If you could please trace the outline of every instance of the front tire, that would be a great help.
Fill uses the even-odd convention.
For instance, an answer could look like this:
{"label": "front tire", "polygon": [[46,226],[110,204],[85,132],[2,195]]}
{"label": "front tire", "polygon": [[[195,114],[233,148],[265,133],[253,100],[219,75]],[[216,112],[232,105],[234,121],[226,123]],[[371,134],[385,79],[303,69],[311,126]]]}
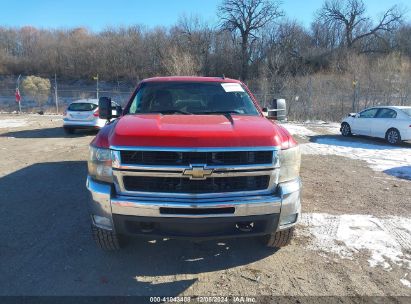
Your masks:
{"label": "front tire", "polygon": [[352,134],[350,126],[348,123],[345,122],[341,124],[341,134],[346,137],[352,136]]}
{"label": "front tire", "polygon": [[386,133],[386,135],[385,137],[388,143],[392,145],[396,145],[400,143],[401,143],[401,136],[398,130],[394,128],[390,128]]}
{"label": "front tire", "polygon": [[288,229],[276,232],[273,233],[265,236],[264,238],[264,242],[267,247],[274,248],[280,248],[289,245],[294,234],[294,227]]}
{"label": "front tire", "polygon": [[108,230],[102,229],[97,227],[92,224],[91,228],[92,232],[93,239],[94,239],[98,247],[106,251],[116,251],[122,248],[119,237],[115,232]]}

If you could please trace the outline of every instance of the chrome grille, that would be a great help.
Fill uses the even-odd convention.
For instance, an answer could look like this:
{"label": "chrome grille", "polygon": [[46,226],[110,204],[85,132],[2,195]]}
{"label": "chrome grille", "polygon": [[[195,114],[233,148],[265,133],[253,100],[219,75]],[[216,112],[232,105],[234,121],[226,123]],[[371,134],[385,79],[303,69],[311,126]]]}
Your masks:
{"label": "chrome grille", "polygon": [[205,180],[191,180],[187,178],[150,177],[142,176],[124,176],[123,178],[124,186],[127,191],[148,192],[183,193],[193,194],[212,193],[220,193],[246,191],[252,191],[263,190],[267,188],[269,184],[270,176],[266,175],[260,176],[249,176],[227,177],[209,178]]}
{"label": "chrome grille", "polygon": [[235,151],[213,152],[181,152],[159,151],[121,151],[121,157],[122,163],[127,164],[150,165],[164,165],[171,166],[176,165],[181,166],[193,164],[222,165],[245,165],[268,164],[273,163],[273,151]]}
{"label": "chrome grille", "polygon": [[224,148],[175,148],[150,148],[146,149],[127,147],[111,147],[113,158],[113,172],[116,191],[120,195],[143,196],[148,199],[167,198],[185,199],[200,198],[209,199],[224,197],[235,197],[247,195],[262,195],[274,193],[277,189],[278,171],[278,157],[276,148],[266,147]]}

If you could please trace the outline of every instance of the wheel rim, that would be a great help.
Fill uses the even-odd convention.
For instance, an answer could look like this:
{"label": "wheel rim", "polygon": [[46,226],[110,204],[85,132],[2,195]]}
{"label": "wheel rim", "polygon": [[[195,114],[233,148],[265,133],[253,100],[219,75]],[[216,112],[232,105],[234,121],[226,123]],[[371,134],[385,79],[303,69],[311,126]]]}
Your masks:
{"label": "wheel rim", "polygon": [[398,137],[399,137],[397,132],[393,130],[389,132],[388,135],[388,141],[391,143],[396,143],[398,141]]}
{"label": "wheel rim", "polygon": [[349,126],[345,124],[342,126],[342,134],[344,135],[348,135],[349,133]]}

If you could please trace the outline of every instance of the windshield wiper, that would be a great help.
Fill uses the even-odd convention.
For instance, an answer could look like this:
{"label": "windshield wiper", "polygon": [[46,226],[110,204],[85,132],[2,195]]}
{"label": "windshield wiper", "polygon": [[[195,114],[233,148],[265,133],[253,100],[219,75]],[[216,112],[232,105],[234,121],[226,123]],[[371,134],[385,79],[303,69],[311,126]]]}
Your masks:
{"label": "windshield wiper", "polygon": [[176,114],[176,113],[180,114],[189,115],[194,114],[186,111],[174,109],[168,109],[170,110],[165,110],[157,111],[158,113],[166,115],[171,114]]}
{"label": "windshield wiper", "polygon": [[202,114],[206,115],[211,114],[209,115],[215,114],[219,114],[223,115],[228,114],[243,114],[239,111],[235,110],[230,110],[228,111],[211,111],[197,112],[194,114]]}
{"label": "windshield wiper", "polygon": [[211,115],[216,114],[220,114],[225,116],[233,126],[234,122],[234,121],[231,114],[243,114],[240,112],[235,110],[231,110],[229,111],[214,111],[196,112],[195,114]]}

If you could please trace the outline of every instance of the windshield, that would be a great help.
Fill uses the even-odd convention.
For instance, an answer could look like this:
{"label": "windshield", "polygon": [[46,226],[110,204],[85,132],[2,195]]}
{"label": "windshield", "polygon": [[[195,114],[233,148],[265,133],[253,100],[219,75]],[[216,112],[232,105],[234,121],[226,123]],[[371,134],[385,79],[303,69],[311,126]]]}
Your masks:
{"label": "windshield", "polygon": [[98,105],[91,103],[72,103],[68,108],[69,111],[91,111],[95,110],[98,106]]}
{"label": "windshield", "polygon": [[146,113],[154,113],[171,114],[175,113],[186,114],[205,114],[230,113],[248,115],[259,115],[259,114],[251,98],[241,85],[237,83],[226,83],[170,82],[154,83],[143,83],[133,100],[129,109],[129,114]]}
{"label": "windshield", "polygon": [[406,113],[405,114],[411,117],[411,108],[401,108],[402,111]]}

